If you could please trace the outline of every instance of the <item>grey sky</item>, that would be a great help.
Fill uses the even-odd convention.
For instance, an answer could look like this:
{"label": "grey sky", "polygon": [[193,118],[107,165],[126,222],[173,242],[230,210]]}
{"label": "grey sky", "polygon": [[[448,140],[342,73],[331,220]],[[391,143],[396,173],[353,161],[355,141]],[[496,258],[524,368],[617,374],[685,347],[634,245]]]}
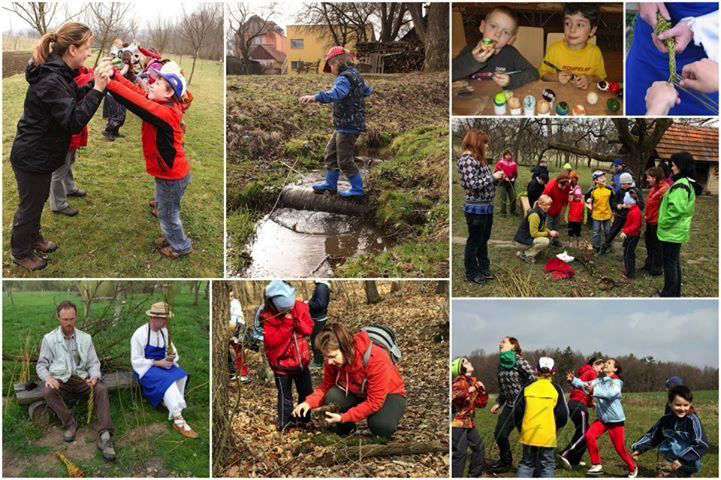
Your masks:
{"label": "grey sky", "polygon": [[497,351],[499,340],[505,336],[516,336],[524,349],[533,350],[548,347],[571,348],[587,354],[599,350],[612,356],[633,353],[637,356],[653,355],[659,361],[680,361],[701,367],[705,366],[718,367],[718,302],[710,300],[454,300],[452,307],[452,356],[469,354],[476,349],[484,349],[488,352]]}

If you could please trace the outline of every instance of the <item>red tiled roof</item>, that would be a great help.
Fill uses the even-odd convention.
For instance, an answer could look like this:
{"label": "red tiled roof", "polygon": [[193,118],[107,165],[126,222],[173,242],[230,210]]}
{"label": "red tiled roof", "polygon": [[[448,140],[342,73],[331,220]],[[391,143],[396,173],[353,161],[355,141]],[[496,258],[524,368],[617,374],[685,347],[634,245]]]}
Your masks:
{"label": "red tiled roof", "polygon": [[286,54],[277,50],[273,46],[267,45],[259,45],[254,49],[250,52],[250,58],[256,60],[269,60],[271,59],[281,63],[285,60]]}
{"label": "red tiled roof", "polygon": [[718,162],[718,150],[719,132],[718,128],[704,127],[697,127],[674,123],[664,134],[661,140],[655,148],[660,158],[667,159],[675,152],[684,151],[691,153],[696,161],[707,162]]}

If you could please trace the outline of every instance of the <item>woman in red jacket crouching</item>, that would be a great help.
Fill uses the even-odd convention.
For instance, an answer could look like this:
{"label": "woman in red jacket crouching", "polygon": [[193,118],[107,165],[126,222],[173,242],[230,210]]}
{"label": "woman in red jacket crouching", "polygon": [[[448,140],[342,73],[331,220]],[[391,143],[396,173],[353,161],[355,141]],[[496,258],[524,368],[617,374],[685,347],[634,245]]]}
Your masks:
{"label": "woman in red jacket crouching", "polygon": [[[326,412],[326,422],[336,425],[338,434],[349,434],[355,430],[357,422],[367,418],[368,426],[372,434],[388,438],[392,436],[406,408],[406,398],[405,383],[386,349],[373,343],[367,333],[362,331],[353,335],[343,324],[333,323],[326,326],[316,337],[315,345],[322,353],[325,360],[323,382],[303,402],[296,406],[293,412],[294,416],[305,416],[310,410],[325,405],[336,404],[340,413]],[[370,355],[365,355],[370,349]]]}

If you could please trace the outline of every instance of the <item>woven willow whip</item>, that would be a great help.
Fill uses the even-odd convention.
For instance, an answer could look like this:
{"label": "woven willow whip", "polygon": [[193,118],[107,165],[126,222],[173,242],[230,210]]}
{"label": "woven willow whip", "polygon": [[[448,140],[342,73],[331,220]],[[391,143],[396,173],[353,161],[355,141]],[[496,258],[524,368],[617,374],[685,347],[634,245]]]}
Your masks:
{"label": "woven willow whip", "polygon": [[55,452],[55,456],[66,466],[68,473],[70,477],[77,478],[84,477],[84,472],[61,453],[58,451]]}
{"label": "woven willow whip", "polygon": [[[669,50],[669,76],[668,83],[672,83],[676,74],[676,66],[675,49],[676,45],[675,38],[671,37],[663,42]],[[657,11],[657,24],[655,30],[655,34],[657,35],[668,30],[672,27],[670,22],[663,17],[660,12]]]}
{"label": "woven willow whip", "polygon": [[94,386],[90,384],[90,393],[88,398],[87,407],[88,411],[87,416],[87,422],[85,422],[89,425],[91,423],[92,415],[94,407]]}

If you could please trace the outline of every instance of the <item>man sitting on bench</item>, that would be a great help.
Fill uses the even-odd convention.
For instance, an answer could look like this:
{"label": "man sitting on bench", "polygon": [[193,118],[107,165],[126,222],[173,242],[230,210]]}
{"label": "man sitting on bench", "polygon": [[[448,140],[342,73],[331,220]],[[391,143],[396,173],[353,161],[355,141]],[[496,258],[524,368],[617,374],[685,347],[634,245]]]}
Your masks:
{"label": "man sitting on bench", "polygon": [[92,393],[97,420],[96,429],[98,436],[97,445],[105,460],[114,460],[116,455],[111,440],[114,430],[109,411],[109,401],[107,388],[101,381],[100,363],[90,335],[75,328],[77,309],[72,302],[65,300],[57,306],[56,313],[60,326],[44,336],[36,368],[37,375],[45,384],[44,397],[47,404],[56,414],[64,428],[64,441],[69,442],[75,441],[77,422],[65,401],[74,398],[86,398]]}

